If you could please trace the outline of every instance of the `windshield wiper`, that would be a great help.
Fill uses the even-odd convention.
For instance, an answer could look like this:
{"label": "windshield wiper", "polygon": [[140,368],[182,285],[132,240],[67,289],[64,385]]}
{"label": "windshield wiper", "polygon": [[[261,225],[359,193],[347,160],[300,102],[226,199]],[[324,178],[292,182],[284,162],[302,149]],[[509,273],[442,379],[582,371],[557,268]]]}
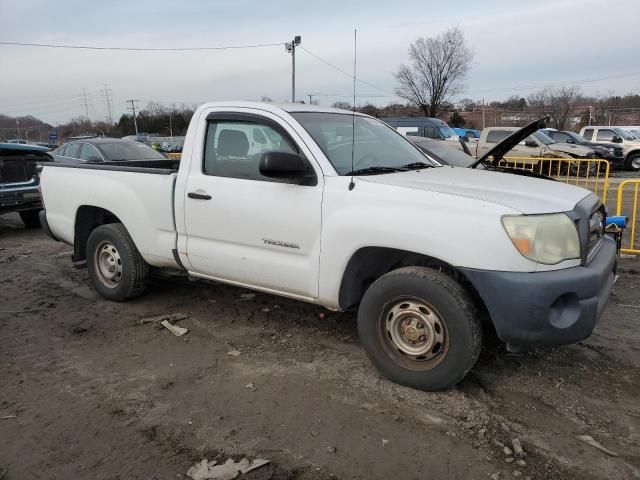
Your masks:
{"label": "windshield wiper", "polygon": [[387,173],[402,172],[407,170],[406,168],[402,167],[375,166],[374,166],[368,167],[351,171],[344,174],[345,176],[354,175],[361,175],[372,174]]}
{"label": "windshield wiper", "polygon": [[436,167],[434,165],[423,162],[415,162],[407,164],[401,166],[405,169],[412,170],[426,168],[432,168]]}

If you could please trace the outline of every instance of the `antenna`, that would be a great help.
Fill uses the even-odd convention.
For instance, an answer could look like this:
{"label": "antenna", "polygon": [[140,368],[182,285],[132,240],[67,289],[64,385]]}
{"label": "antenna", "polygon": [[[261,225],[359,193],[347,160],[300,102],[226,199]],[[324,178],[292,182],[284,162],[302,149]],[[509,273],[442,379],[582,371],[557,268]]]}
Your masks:
{"label": "antenna", "polygon": [[352,138],[351,161],[351,179],[349,185],[349,192],[355,187],[353,171],[354,171],[354,160],[355,138],[355,125],[356,97],[356,87],[357,45],[357,29],[354,29],[354,53],[353,76],[353,95],[352,118]]}

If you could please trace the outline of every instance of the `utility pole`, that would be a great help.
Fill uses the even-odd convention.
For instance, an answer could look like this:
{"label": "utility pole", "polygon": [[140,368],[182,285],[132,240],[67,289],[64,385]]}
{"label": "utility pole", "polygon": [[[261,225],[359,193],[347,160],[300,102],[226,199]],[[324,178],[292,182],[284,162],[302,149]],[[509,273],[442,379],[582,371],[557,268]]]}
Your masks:
{"label": "utility pole", "polygon": [[138,129],[136,117],[135,106],[135,102],[136,102],[140,101],[135,99],[129,99],[131,100],[127,100],[127,102],[130,102],[133,115],[134,124],[136,136],[138,136]]}
{"label": "utility pole", "polygon": [[20,139],[20,135],[19,124],[19,120],[16,120],[16,124],[17,136],[18,142]]}
{"label": "utility pole", "polygon": [[292,57],[292,98],[290,102],[295,103],[295,47],[301,44],[301,36],[298,35],[290,42],[285,43],[285,48],[287,52],[291,53]]}
{"label": "utility pole", "polygon": [[86,88],[83,89],[84,103],[85,112],[85,116],[89,121],[89,113],[88,108],[87,95]]}
{"label": "utility pole", "polygon": [[169,127],[170,133],[171,143],[173,143],[173,138],[172,121],[172,110],[170,110],[169,113]]}
{"label": "utility pole", "polygon": [[484,131],[485,125],[485,100],[483,96],[482,105],[482,127]]}
{"label": "utility pole", "polygon": [[108,115],[108,119],[110,127],[113,125],[111,106],[111,98],[110,98],[112,94],[111,90],[105,83],[104,88],[104,95],[106,102],[107,109]]}
{"label": "utility pole", "polygon": [[312,99],[313,95],[312,94],[308,94],[309,102],[310,106],[312,103]]}

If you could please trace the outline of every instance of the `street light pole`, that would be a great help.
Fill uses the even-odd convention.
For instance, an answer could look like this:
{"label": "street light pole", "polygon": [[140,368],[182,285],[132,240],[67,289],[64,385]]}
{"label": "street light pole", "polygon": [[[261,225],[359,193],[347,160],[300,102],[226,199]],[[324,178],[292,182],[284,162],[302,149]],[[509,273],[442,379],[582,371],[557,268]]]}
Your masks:
{"label": "street light pole", "polygon": [[295,47],[301,44],[301,36],[298,35],[290,42],[285,43],[285,48],[287,52],[291,53],[292,57],[292,89],[291,102],[295,103]]}

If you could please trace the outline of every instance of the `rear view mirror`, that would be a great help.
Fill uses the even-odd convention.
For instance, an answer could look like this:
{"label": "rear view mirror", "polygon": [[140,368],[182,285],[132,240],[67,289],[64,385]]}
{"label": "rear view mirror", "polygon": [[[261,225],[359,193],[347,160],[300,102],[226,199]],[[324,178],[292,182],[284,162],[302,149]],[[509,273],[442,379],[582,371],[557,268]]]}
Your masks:
{"label": "rear view mirror", "polygon": [[621,137],[616,135],[615,134],[611,140],[611,142],[616,143],[622,143],[623,141]]}
{"label": "rear view mirror", "polygon": [[[311,180],[313,176],[308,174],[307,163],[301,156],[297,154],[278,151],[270,151],[264,153],[261,158],[259,166],[260,173],[265,177],[283,179]],[[308,182],[299,182],[303,184]]]}

